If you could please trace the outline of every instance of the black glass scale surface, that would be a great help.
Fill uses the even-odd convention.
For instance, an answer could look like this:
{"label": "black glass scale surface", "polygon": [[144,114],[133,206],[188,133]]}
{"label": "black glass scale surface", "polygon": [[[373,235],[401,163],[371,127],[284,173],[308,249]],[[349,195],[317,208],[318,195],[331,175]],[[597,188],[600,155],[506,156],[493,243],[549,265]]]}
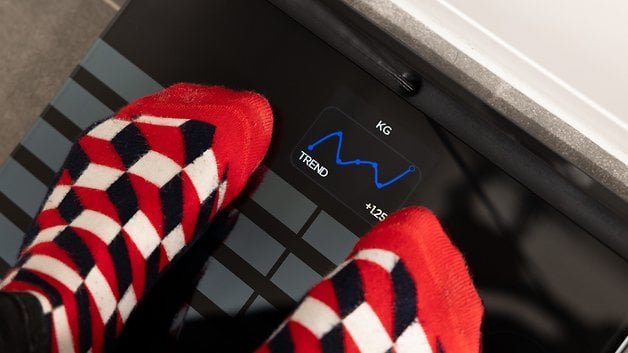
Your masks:
{"label": "black glass scale surface", "polygon": [[174,2],[162,0],[131,0],[102,39],[164,86],[179,82],[197,82],[258,91],[267,96],[274,108],[277,120],[275,139],[266,163],[274,172],[354,233],[362,234],[383,217],[405,205],[424,205],[434,210],[455,242],[465,254],[486,309],[483,327],[484,352],[614,352],[627,333],[628,303],[628,262],[578,225],[578,221],[568,218],[490,161],[474,150],[472,141],[462,141],[269,2],[261,0],[187,0]]}

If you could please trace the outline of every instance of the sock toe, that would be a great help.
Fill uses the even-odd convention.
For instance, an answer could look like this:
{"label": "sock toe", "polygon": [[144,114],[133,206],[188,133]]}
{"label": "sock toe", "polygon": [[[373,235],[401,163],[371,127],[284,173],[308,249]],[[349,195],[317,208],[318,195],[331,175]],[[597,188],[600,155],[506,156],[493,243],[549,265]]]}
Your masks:
{"label": "sock toe", "polygon": [[480,326],[483,313],[482,303],[473,284],[467,265],[462,255],[448,237],[435,215],[424,207],[409,207],[393,214],[376,226],[357,243],[350,257],[365,249],[384,249],[396,253],[405,264],[420,289],[417,296],[419,317],[423,326],[430,326],[429,332],[438,332],[438,339],[445,352],[478,352],[480,343]]}
{"label": "sock toe", "polygon": [[480,353],[480,327],[483,310],[462,256],[447,237],[435,216],[425,208],[411,207],[393,214],[376,226],[358,242],[346,261],[313,288],[290,317],[257,352],[363,352],[431,352]]}
{"label": "sock toe", "polygon": [[213,145],[218,146],[214,151],[221,172],[228,172],[228,183],[224,197],[224,205],[228,204],[242,191],[251,175],[260,164],[269,147],[273,126],[273,118],[271,106],[262,95],[248,91],[236,91],[217,86],[208,86],[185,83],[181,83],[172,86],[158,93],[144,97],[127,106],[116,115],[120,119],[130,119],[142,115],[192,119],[209,123],[216,126]]}

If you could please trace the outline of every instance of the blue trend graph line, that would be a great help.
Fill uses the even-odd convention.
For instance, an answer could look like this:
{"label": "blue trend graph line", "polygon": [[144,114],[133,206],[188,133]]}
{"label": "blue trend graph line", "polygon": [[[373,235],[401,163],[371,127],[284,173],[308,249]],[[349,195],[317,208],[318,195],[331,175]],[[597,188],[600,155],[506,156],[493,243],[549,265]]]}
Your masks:
{"label": "blue trend graph line", "polygon": [[354,160],[344,161],[340,158],[340,154],[343,143],[343,131],[337,131],[329,134],[312,143],[307,147],[309,151],[313,151],[315,147],[329,139],[336,137],[338,138],[335,160],[336,164],[341,165],[368,165],[372,167],[374,171],[374,180],[375,186],[379,189],[386,187],[400,180],[407,175],[416,171],[416,167],[414,165],[410,165],[407,169],[398,175],[388,180],[383,182],[379,180],[379,167],[377,162],[357,159]]}

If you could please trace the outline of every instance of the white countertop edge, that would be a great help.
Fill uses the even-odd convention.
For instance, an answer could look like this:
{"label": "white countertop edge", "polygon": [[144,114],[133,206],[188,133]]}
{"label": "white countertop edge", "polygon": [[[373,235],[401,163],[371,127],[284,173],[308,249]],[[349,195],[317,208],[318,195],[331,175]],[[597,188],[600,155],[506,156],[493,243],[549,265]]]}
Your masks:
{"label": "white countertop edge", "polygon": [[[431,1],[428,7],[422,6],[420,10],[408,0],[341,0],[355,10],[402,42],[424,59],[536,138],[628,202],[628,142],[626,126],[618,119],[575,90],[551,75],[543,68],[506,46],[500,45],[500,41],[472,21],[456,14],[455,9],[441,1]],[[461,33],[479,34],[482,41],[473,42],[494,46],[496,52],[490,55],[477,44],[470,47]],[[506,70],[514,63],[524,63],[525,70]],[[600,128],[599,121],[604,121],[605,126]],[[458,30],[454,34],[452,30],[457,26]],[[497,63],[511,63],[506,65]]]}
{"label": "white countertop edge", "polygon": [[580,132],[623,163],[628,165],[628,124],[582,93],[562,80],[515,48],[444,0],[424,1],[420,4],[411,0],[389,0],[393,3],[421,22],[436,34],[524,94]]}

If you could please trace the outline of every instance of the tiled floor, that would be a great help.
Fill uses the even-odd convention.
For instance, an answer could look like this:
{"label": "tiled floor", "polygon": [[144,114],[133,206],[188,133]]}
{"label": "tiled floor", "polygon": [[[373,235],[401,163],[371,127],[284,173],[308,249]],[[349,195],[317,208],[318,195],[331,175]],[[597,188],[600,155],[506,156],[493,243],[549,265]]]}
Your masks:
{"label": "tiled floor", "polygon": [[24,135],[75,67],[96,38],[101,33],[125,0],[60,0],[54,1],[18,0],[0,0],[0,162],[4,162],[17,143]]}

